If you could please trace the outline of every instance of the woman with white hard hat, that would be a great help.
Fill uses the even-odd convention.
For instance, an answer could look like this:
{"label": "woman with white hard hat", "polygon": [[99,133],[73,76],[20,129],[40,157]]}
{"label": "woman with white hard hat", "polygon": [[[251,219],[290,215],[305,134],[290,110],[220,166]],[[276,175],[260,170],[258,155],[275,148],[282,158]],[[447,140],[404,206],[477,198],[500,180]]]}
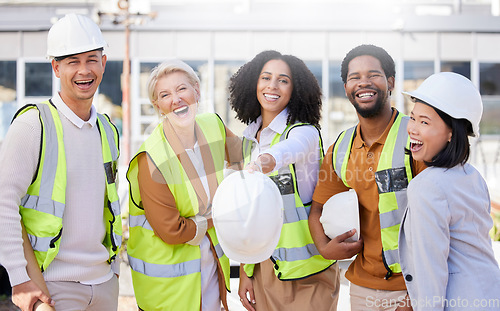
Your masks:
{"label": "woman with white hard hat", "polygon": [[130,263],[136,300],[140,310],[221,310],[222,305],[227,311],[226,292],[229,288],[230,265],[229,260],[220,247],[211,217],[212,213],[211,203],[216,190],[223,177],[224,162],[239,162],[230,157],[228,150],[234,145],[237,149],[236,153],[241,160],[241,140],[226,128],[219,116],[213,113],[197,114],[200,95],[200,80],[191,67],[180,60],[170,60],[160,64],[152,70],[148,83],[149,98],[160,117],[160,122],[131,161],[127,174],[130,186],[128,258]]}
{"label": "woman with white hard hat", "polygon": [[[254,261],[241,261],[239,292],[241,303],[248,310],[336,310],[339,290],[339,280],[338,265],[333,261],[324,259],[317,250],[310,234],[308,224],[309,207],[317,180],[320,163],[323,156],[322,141],[318,130],[321,110],[321,91],[316,79],[303,61],[292,55],[283,55],[276,51],[264,51],[240,68],[230,81],[230,104],[238,119],[249,126],[243,132],[243,153],[248,171],[260,171],[268,175],[279,188],[283,205],[283,223],[278,244],[268,259],[256,264],[247,264]],[[270,208],[276,204],[274,200],[267,200],[263,209]],[[248,232],[250,238],[253,232]]]}
{"label": "woman with white hard hat", "polygon": [[495,259],[489,234],[492,224],[490,213],[491,204],[487,186],[480,174],[473,166],[467,163],[470,152],[469,136],[479,137],[479,126],[483,109],[481,96],[470,80],[456,73],[442,72],[433,75],[426,79],[416,91],[405,92],[415,103],[407,128],[410,136],[410,150],[414,159],[424,161],[428,167],[409,183],[408,192],[408,206],[402,221],[400,232],[400,261],[411,304],[414,310],[500,310],[500,269]]}

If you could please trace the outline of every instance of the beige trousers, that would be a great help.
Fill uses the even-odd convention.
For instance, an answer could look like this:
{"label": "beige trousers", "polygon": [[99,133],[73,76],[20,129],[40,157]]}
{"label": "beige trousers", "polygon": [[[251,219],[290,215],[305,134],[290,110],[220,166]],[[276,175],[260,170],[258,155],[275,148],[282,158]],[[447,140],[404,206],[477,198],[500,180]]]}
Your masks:
{"label": "beige trousers", "polygon": [[408,291],[393,291],[372,289],[360,286],[350,283],[350,293],[351,311],[394,311],[398,306],[399,302],[403,301]]}
{"label": "beige trousers", "polygon": [[87,285],[76,282],[62,281],[56,281],[46,282],[48,288],[52,298],[55,302],[55,307],[56,311],[80,311],[84,310],[89,311],[110,311],[117,310],[118,304],[119,284],[117,276],[113,275],[111,279],[101,284],[93,285]]}
{"label": "beige trousers", "polygon": [[255,266],[253,281],[253,285],[256,303],[255,308],[259,311],[292,310],[334,311],[336,311],[339,296],[340,284],[340,277],[338,264],[334,264],[324,271],[314,275],[302,279],[290,281],[280,281],[276,276],[274,272],[273,263],[269,259]]}

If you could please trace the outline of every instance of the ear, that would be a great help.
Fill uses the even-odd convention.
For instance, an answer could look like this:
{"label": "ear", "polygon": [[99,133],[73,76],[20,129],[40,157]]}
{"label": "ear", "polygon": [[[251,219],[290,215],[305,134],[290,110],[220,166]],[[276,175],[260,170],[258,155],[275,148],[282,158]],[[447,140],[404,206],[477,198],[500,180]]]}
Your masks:
{"label": "ear", "polygon": [[54,73],[57,78],[60,78],[59,67],[59,62],[54,59],[52,59],[51,63]]}
{"label": "ear", "polygon": [[448,134],[448,142],[451,142],[452,136],[452,131],[450,130]]}
{"label": "ear", "polygon": [[105,70],[105,68],[107,60],[107,56],[108,55],[104,54],[102,56],[102,61],[103,73]]}
{"label": "ear", "polygon": [[394,90],[395,82],[395,78],[393,77],[389,77],[388,79],[387,77],[388,85],[388,91],[391,92]]}

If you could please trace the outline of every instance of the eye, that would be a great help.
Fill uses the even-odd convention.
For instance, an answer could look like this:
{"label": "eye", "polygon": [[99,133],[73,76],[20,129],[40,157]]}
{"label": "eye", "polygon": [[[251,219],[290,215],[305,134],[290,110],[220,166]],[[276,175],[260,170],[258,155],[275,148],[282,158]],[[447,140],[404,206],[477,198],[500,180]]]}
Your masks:
{"label": "eye", "polygon": [[421,124],[427,125],[430,124],[426,121],[421,121]]}
{"label": "eye", "polygon": [[267,76],[261,76],[261,79],[264,80],[269,80],[271,79]]}
{"label": "eye", "polygon": [[279,81],[281,82],[279,83],[288,84],[288,80],[284,79],[280,79]]}
{"label": "eye", "polygon": [[411,116],[409,117],[411,121],[415,121],[415,118]]}

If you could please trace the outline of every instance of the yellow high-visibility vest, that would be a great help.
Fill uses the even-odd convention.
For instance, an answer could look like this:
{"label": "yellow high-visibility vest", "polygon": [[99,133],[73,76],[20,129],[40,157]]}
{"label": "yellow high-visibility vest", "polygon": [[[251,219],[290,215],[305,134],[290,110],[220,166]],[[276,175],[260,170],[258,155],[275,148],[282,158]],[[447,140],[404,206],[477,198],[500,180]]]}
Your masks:
{"label": "yellow high-visibility vest", "polygon": [[[20,213],[31,243],[41,271],[45,270],[56,256],[59,250],[62,232],[62,219],[65,207],[66,183],[66,158],[63,140],[63,130],[58,111],[50,101],[34,105],[27,105],[19,110],[14,117],[15,118],[31,109],[39,110],[42,129],[42,138],[39,163],[37,173],[34,180],[27,190],[27,194],[21,199]],[[97,125],[100,132],[104,167],[106,175],[106,193],[103,199],[104,221],[106,228],[106,233],[103,243],[109,251],[109,263],[116,259],[121,245],[122,227],[120,213],[120,205],[115,181],[116,177],[117,162],[119,154],[118,133],[115,127],[106,115],[97,114]]]}
{"label": "yellow high-visibility vest", "polygon": [[[382,249],[381,253],[384,264],[387,270],[386,279],[390,277],[393,273],[397,273],[401,272],[398,249],[398,237],[400,224],[407,202],[407,196],[406,192],[408,184],[412,178],[411,162],[410,155],[404,150],[409,148],[409,136],[407,132],[407,125],[409,118],[401,113],[397,112],[397,115],[386,140],[383,147],[375,175],[375,180],[377,184],[379,195],[378,207],[381,230]],[[351,188],[348,183],[346,176],[348,162],[352,145],[356,131],[356,125],[340,134],[333,151],[333,166],[336,173],[342,180],[347,187]]]}
{"label": "yellow high-visibility vest", "polygon": [[[141,153],[147,153],[162,174],[174,198],[181,217],[194,217],[199,212],[199,202],[194,188],[176,154],[166,139],[163,130],[163,122],[155,128],[151,135],[143,144],[131,162],[127,174],[130,185],[130,200],[129,237],[127,248],[136,299],[139,307],[144,310],[200,310],[201,296],[201,255],[199,246],[187,244],[167,244],[155,234],[145,215],[141,199],[138,182],[138,165],[137,156]],[[202,131],[210,148],[216,173],[218,183],[222,182],[224,165],[225,147],[225,126],[216,114],[207,113],[196,116],[196,122]],[[223,252],[216,235],[214,226],[207,231],[214,248],[225,279],[226,288],[229,292],[230,265],[228,257]]]}
{"label": "yellow high-visibility vest", "polygon": [[[308,219],[311,202],[303,203],[299,195],[296,175],[294,165],[290,164],[269,175],[279,188],[283,201],[284,211],[283,224],[280,239],[276,248],[270,258],[274,265],[274,270],[278,279],[283,280],[289,280],[300,279],[323,271],[335,263],[335,260],[328,260],[321,256],[315,245],[309,230]],[[290,130],[298,126],[310,125],[305,123],[296,123],[288,126],[282,134],[276,134],[273,138],[271,145],[272,146],[287,138]],[[252,150],[252,141],[244,138],[243,143],[243,152],[245,164],[249,164]],[[253,276],[254,264],[244,264],[244,270],[249,277]],[[321,136],[319,142],[321,158],[320,165],[323,158],[323,149]]]}

